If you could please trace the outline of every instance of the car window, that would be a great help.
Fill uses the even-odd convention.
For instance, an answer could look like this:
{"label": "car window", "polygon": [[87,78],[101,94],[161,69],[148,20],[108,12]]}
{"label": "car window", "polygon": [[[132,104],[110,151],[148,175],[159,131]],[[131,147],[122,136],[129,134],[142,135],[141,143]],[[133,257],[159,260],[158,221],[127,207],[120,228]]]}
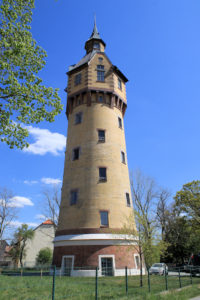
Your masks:
{"label": "car window", "polygon": [[153,267],[162,267],[162,264],[156,263],[158,264],[153,264]]}

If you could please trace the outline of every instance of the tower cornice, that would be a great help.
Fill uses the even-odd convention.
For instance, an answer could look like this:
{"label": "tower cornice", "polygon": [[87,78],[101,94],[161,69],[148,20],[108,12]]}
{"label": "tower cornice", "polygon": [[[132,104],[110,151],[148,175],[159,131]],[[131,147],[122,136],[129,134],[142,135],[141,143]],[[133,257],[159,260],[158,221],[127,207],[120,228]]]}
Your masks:
{"label": "tower cornice", "polygon": [[[69,114],[73,113],[73,109],[81,105],[85,105],[90,106],[91,104],[98,103],[97,101],[92,101],[91,96],[92,93],[96,93],[94,94],[98,95],[98,93],[101,93],[110,95],[110,103],[103,103],[106,105],[111,108],[115,107],[122,111],[123,116],[124,115],[127,107],[126,99],[122,97],[112,89],[99,88],[93,87],[89,87],[91,88],[85,88],[76,92],[72,94],[68,95],[67,101],[66,114],[68,118]],[[80,103],[76,101],[76,102],[74,100],[79,97],[84,98],[82,97],[84,94],[87,95],[87,101],[83,102],[82,100]],[[78,103],[74,106],[74,102]],[[115,99],[119,99],[116,102]]]}

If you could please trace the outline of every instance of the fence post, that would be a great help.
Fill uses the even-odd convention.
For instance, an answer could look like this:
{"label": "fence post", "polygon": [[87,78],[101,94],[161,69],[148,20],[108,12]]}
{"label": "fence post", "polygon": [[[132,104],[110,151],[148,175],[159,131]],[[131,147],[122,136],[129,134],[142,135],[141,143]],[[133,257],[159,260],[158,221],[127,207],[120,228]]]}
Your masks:
{"label": "fence post", "polygon": [[53,278],[52,291],[52,300],[56,299],[55,298],[55,280],[56,270],[56,266],[54,266],[53,273]]}
{"label": "fence post", "polygon": [[41,275],[41,279],[42,277],[42,273],[43,275],[42,268],[40,273]]}
{"label": "fence post", "polygon": [[193,284],[192,277],[192,271],[190,266],[190,278],[191,286]]}
{"label": "fence post", "polygon": [[167,275],[168,277],[166,266],[165,268],[165,278],[166,290],[168,290],[168,278]]}
{"label": "fence post", "polygon": [[148,287],[149,293],[151,291],[150,280],[149,267],[148,269]]}
{"label": "fence post", "polygon": [[21,278],[23,275],[23,269],[21,267]]}
{"label": "fence post", "polygon": [[128,293],[128,278],[127,269],[127,265],[125,268],[125,277],[126,291],[126,296]]}
{"label": "fence post", "polygon": [[182,287],[181,280],[180,269],[179,267],[179,285],[181,289]]}
{"label": "fence post", "polygon": [[96,267],[96,274],[95,287],[95,300],[98,300],[98,267]]}

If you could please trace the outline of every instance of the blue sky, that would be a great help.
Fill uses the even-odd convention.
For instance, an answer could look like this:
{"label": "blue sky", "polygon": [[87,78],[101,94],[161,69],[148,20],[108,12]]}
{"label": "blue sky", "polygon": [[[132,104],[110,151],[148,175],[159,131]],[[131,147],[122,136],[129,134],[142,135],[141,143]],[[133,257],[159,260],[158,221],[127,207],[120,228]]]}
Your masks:
{"label": "blue sky", "polygon": [[127,90],[128,108],[125,115],[125,128],[129,169],[135,171],[138,167],[146,174],[154,178],[159,185],[169,189],[173,195],[181,188],[183,184],[199,178],[200,162],[199,156],[200,150],[200,141],[199,137],[200,123],[199,113],[200,109],[200,0],[126,0],[122,2],[118,0],[84,1],[46,0],[36,0],[36,7],[33,14],[32,33],[38,44],[46,50],[48,55],[46,67],[39,73],[46,85],[60,88],[59,94],[65,109],[52,124],[44,122],[38,125],[32,124],[30,131],[30,151],[11,150],[4,144],[0,144],[0,160],[1,180],[0,185],[12,190],[19,207],[19,215],[18,222],[33,223],[34,226],[42,221],[37,218],[37,214],[42,214],[43,190],[55,184],[61,185],[64,163],[65,139],[67,132],[67,120],[65,115],[66,97],[64,90],[67,84],[67,78],[66,74],[69,65],[76,63],[85,55],[84,44],[91,34],[93,27],[94,12],[96,14],[97,26],[102,38],[107,43],[106,52],[111,61],[128,77]]}

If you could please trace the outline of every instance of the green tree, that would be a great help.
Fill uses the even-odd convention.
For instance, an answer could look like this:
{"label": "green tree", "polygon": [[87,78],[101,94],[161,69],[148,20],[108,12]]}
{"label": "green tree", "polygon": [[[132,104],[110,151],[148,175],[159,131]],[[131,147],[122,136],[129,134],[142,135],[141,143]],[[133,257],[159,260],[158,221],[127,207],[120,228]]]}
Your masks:
{"label": "green tree", "polygon": [[50,248],[47,247],[45,248],[40,249],[40,250],[36,258],[36,264],[39,265],[50,265],[52,261],[52,252]]}
{"label": "green tree", "polygon": [[198,179],[197,181],[193,181],[184,185],[183,186],[181,190],[177,192],[175,198],[174,196],[176,208],[179,212],[180,213],[185,213],[185,215],[193,221],[193,225],[198,227],[200,230],[200,182]]}
{"label": "green tree", "polygon": [[34,0],[2,0],[0,6],[0,96],[0,135],[1,141],[5,142],[12,148],[16,147],[21,148],[28,146],[27,139],[28,135],[27,124],[38,123],[44,120],[50,122],[54,121],[54,116],[61,112],[62,107],[58,93],[58,89],[47,87],[42,83],[42,79],[38,77],[38,73],[45,65],[46,52],[39,46],[33,38],[30,30],[30,26],[32,19],[32,11],[34,7]]}
{"label": "green tree", "polygon": [[168,244],[165,258],[165,262],[168,262],[178,264],[187,264],[188,260],[192,253],[199,253],[200,237],[200,231],[194,227],[191,221],[184,216],[178,215],[175,206],[172,211],[168,216],[167,229],[165,233],[165,240]]}
{"label": "green tree", "polygon": [[27,240],[29,240],[33,239],[34,235],[34,231],[32,229],[28,229],[28,225],[26,224],[22,224],[21,227],[18,228],[14,235],[14,240],[12,244],[12,248],[10,253],[16,265],[18,266],[19,261],[22,268],[23,266],[23,258],[26,257],[26,253],[25,248]]}

